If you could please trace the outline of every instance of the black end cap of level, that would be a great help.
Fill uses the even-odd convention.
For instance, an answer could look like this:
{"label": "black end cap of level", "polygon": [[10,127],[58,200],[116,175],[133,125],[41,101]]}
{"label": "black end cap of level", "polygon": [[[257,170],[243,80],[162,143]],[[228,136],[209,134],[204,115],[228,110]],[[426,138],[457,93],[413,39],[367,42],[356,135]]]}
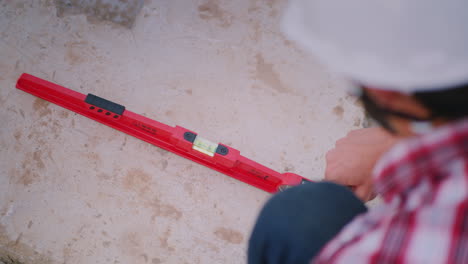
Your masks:
{"label": "black end cap of level", "polygon": [[229,153],[229,149],[225,146],[219,144],[216,150],[216,153],[224,156],[228,154]]}
{"label": "black end cap of level", "polygon": [[184,139],[192,143],[194,142],[197,135],[191,132],[185,132],[184,135]]}
{"label": "black end cap of level", "polygon": [[122,115],[125,110],[125,107],[121,105],[105,99],[94,95],[92,94],[88,94],[85,100],[86,104],[87,103],[106,110],[119,115]]}

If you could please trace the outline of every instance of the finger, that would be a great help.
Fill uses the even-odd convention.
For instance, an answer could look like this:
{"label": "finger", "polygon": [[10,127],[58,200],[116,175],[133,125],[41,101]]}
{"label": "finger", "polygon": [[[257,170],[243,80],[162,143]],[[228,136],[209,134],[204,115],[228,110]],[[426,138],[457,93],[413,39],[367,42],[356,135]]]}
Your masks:
{"label": "finger", "polygon": [[347,174],[343,171],[342,166],[338,165],[341,163],[333,162],[327,162],[325,170],[325,173],[324,178],[327,180],[340,183],[342,182],[341,178],[346,178],[342,176]]}
{"label": "finger", "polygon": [[356,196],[357,196],[362,200],[365,202],[370,201],[374,193],[373,192],[372,188],[370,186],[362,185],[357,187],[355,191]]}
{"label": "finger", "polygon": [[333,158],[335,155],[337,151],[336,148],[334,148],[332,149],[327,152],[325,157],[326,159],[327,165],[332,159],[333,161]]}
{"label": "finger", "polygon": [[372,131],[373,128],[361,128],[363,129],[358,129],[352,130],[348,132],[347,137],[362,137],[360,136],[365,135],[371,131]]}
{"label": "finger", "polygon": [[344,145],[346,145],[346,144],[349,140],[348,136],[346,137],[345,137],[338,139],[335,143],[336,148],[338,148]]}
{"label": "finger", "polygon": [[353,150],[353,148],[348,146],[343,146],[341,147],[337,147],[330,150],[326,153],[325,157],[327,164],[329,163],[333,163],[337,161],[341,160],[345,158],[349,158],[349,155],[353,155],[350,153],[354,153]]}
{"label": "finger", "polygon": [[337,170],[331,169],[327,171],[326,170],[325,176],[326,177],[324,177],[326,181],[330,181],[341,185],[348,186],[354,186],[356,185],[353,178],[346,174],[342,173],[336,173]]}
{"label": "finger", "polygon": [[344,185],[356,185],[361,183],[362,181],[361,177],[357,177],[353,174],[353,170],[349,167],[342,163],[340,162],[335,161],[331,162],[327,162],[325,170],[325,173],[324,178],[329,181],[331,181]]}

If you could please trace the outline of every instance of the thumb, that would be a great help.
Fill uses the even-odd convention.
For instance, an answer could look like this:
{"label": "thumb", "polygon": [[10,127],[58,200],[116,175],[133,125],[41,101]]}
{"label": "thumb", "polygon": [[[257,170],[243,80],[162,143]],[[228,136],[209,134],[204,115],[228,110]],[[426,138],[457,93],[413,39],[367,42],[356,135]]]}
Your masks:
{"label": "thumb", "polygon": [[356,186],[355,191],[354,190],[355,195],[363,201],[366,202],[372,200],[374,197],[375,199],[375,194],[373,190],[372,185],[359,185],[361,186]]}

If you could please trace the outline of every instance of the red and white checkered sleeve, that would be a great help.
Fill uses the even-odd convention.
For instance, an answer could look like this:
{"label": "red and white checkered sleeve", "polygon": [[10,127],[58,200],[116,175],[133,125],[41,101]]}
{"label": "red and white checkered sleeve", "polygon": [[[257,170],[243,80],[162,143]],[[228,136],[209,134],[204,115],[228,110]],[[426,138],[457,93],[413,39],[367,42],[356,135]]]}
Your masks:
{"label": "red and white checkered sleeve", "polygon": [[343,229],[338,236],[327,245],[312,263],[373,263],[468,263],[468,166],[463,159],[452,161],[446,172],[450,176],[435,184],[429,181],[423,181],[408,192],[408,196],[402,195],[363,216],[359,217]]}

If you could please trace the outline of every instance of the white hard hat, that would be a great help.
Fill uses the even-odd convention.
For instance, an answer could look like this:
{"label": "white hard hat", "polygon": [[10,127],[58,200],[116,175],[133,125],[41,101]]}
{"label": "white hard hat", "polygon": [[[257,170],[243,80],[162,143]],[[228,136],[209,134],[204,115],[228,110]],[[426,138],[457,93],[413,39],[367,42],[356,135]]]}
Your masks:
{"label": "white hard hat", "polygon": [[283,29],[288,37],[299,44],[333,70],[353,79],[376,88],[392,90],[410,93],[421,91],[440,90],[463,84],[468,84],[468,0],[291,0],[283,21]]}

